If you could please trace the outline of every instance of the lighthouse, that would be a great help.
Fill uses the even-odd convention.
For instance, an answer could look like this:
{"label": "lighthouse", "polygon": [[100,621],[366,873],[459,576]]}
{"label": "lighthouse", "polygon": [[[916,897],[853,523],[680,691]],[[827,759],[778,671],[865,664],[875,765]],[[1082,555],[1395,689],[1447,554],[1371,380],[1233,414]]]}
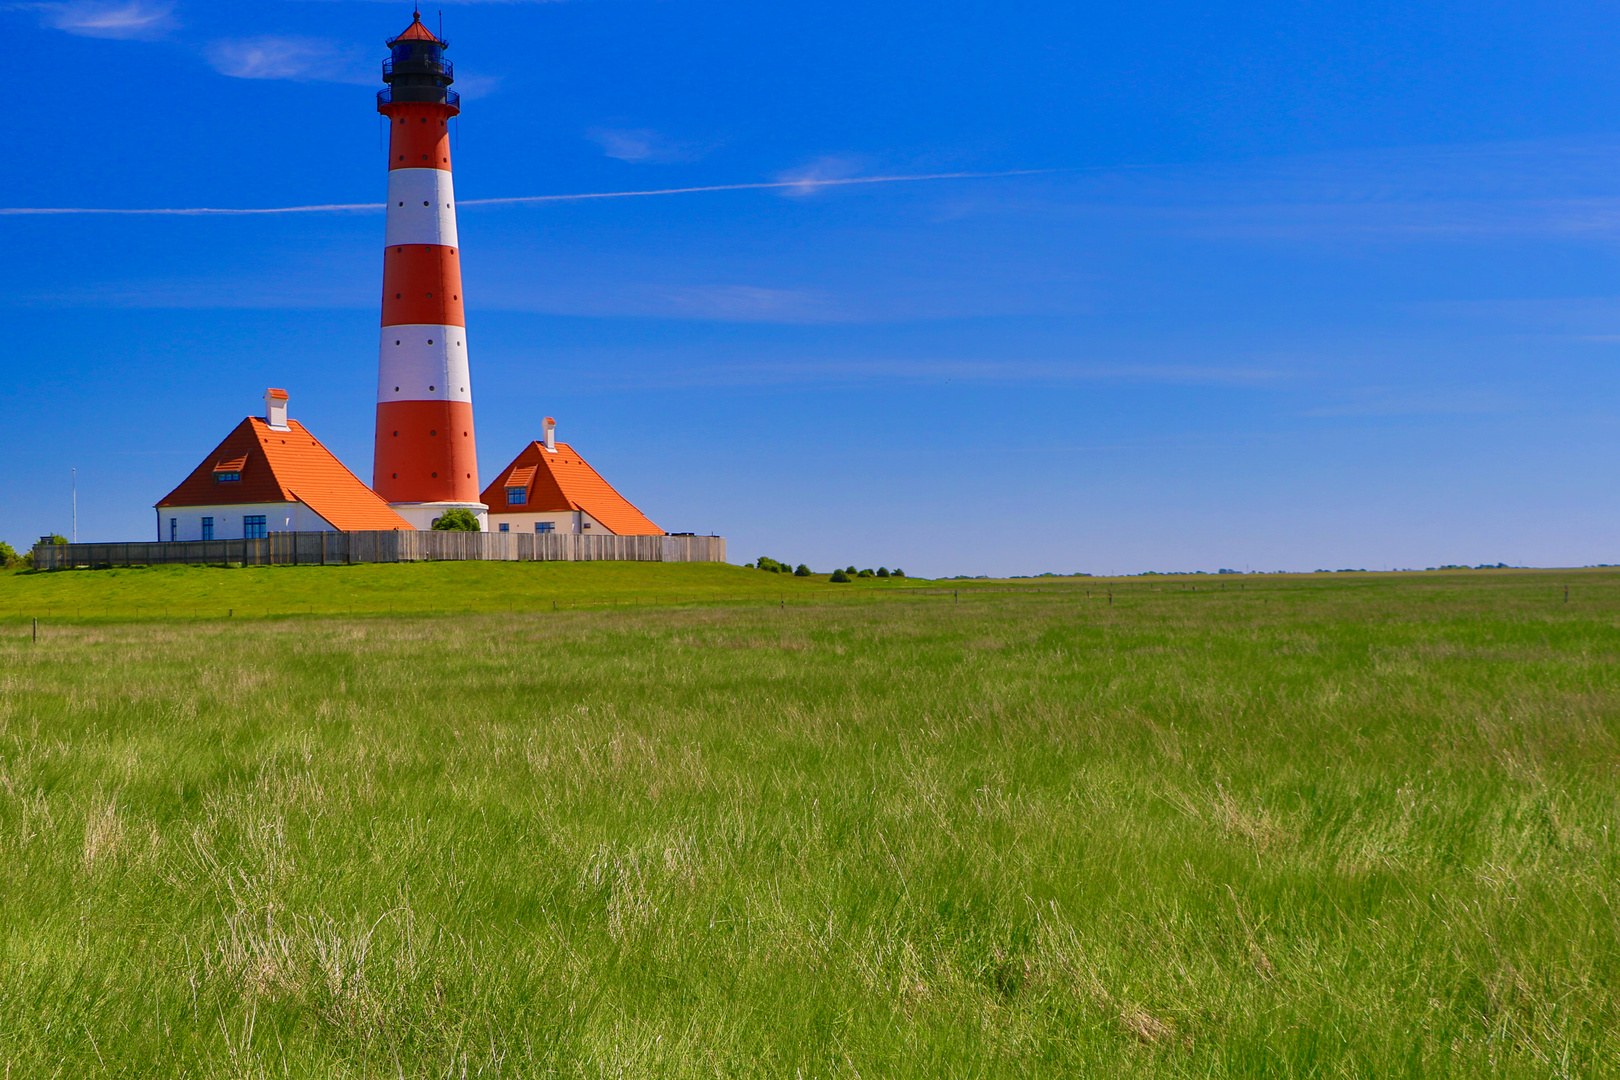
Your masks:
{"label": "lighthouse", "polygon": [[487,507],[480,501],[448,122],[459,113],[459,95],[451,89],[454,65],[443,56],[446,43],[423,26],[418,12],[404,32],[387,43],[392,53],[383,66],[384,89],[378,93],[378,111],[390,121],[388,194],[383,279],[373,489],[402,517],[419,529],[431,528],[433,521],[452,508],[469,509],[486,528]]}

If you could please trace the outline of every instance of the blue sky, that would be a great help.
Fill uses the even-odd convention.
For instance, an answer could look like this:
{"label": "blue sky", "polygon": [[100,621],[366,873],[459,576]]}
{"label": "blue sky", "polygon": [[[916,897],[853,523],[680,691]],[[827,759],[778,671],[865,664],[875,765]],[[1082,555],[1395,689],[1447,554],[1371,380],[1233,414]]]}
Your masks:
{"label": "blue sky", "polygon": [[[1618,561],[1620,238],[1620,13],[1612,4],[1264,3],[751,5],[690,0],[565,0],[442,5],[465,107],[454,138],[471,353],[484,482],[556,415],[560,433],[666,529],[726,534],[735,562],[763,553],[816,567],[886,564],[925,574],[1420,567],[1454,562],[1571,565]],[[382,213],[350,210],[263,215],[6,214],[0,301],[15,342],[0,407],[0,537],[18,545],[69,526],[69,468],[78,467],[80,539],[148,539],[152,506],[275,384],[291,391],[293,410],[360,476],[369,478]],[[381,202],[386,166],[373,99],[383,40],[409,23],[408,3],[75,1],[0,6],[16,97],[0,208],[261,208]],[[775,188],[523,203],[476,200],[765,183]],[[1006,174],[833,185],[816,181],[965,174]]]}

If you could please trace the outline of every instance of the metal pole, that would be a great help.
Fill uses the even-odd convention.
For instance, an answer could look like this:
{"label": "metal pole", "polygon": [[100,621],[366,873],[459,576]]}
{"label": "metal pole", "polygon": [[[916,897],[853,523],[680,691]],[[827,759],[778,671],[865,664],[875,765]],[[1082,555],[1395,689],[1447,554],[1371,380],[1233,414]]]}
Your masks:
{"label": "metal pole", "polygon": [[72,475],[72,533],[73,543],[77,544],[77,524],[76,501],[76,467],[71,469]]}

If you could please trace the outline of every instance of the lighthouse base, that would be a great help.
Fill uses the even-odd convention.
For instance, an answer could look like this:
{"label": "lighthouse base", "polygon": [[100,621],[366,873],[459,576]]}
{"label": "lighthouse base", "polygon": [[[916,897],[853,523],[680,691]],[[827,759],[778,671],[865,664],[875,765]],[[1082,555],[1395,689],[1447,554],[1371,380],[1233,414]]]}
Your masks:
{"label": "lighthouse base", "polygon": [[465,509],[470,511],[477,520],[481,531],[488,531],[488,505],[480,503],[457,502],[448,501],[444,502],[398,503],[389,504],[392,509],[418,530],[425,531],[432,530],[433,522],[451,509]]}

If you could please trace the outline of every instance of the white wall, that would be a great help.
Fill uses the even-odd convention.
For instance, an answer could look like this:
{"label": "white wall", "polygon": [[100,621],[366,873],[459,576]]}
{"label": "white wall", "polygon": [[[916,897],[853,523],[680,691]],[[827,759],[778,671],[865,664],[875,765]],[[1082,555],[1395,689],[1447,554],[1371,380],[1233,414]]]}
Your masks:
{"label": "white wall", "polygon": [[158,508],[158,541],[170,540],[170,522],[173,518],[177,524],[176,540],[202,540],[202,518],[209,515],[214,519],[213,539],[239,539],[243,537],[243,518],[248,515],[265,515],[267,532],[292,531],[337,531],[304,503],[277,502],[265,504],[238,504]]}
{"label": "white wall", "polygon": [[390,504],[391,508],[402,517],[415,529],[421,531],[431,530],[433,521],[444,514],[448,509],[458,508],[470,510],[479,523],[482,531],[490,531],[487,523],[488,507],[484,504],[475,504],[451,502],[436,502],[434,503],[398,503]]}
{"label": "white wall", "polygon": [[492,513],[488,515],[487,531],[498,532],[502,523],[508,524],[510,532],[534,533],[536,522],[552,522],[554,532],[561,533],[613,534],[585,512],[505,513]]}

